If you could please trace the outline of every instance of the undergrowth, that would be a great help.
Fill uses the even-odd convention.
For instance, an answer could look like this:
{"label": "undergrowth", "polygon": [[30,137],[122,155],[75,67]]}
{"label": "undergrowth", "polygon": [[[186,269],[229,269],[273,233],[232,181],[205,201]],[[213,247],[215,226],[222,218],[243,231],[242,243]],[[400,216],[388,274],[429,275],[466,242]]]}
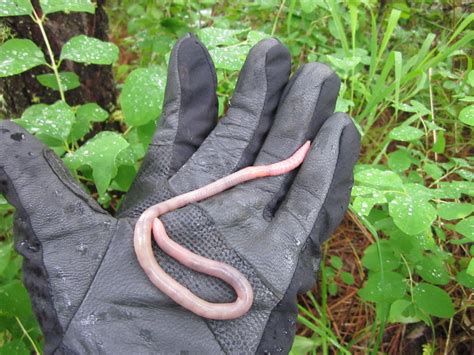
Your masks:
{"label": "undergrowth", "polygon": [[[52,73],[37,78],[42,84],[58,91],[60,100],[53,105],[36,104],[27,109],[16,121],[52,148],[105,208],[113,210],[129,187],[143,157],[160,113],[166,77],[166,64],[173,43],[186,32],[194,31],[208,47],[216,65],[219,83],[219,114],[224,113],[240,69],[251,46],[266,37],[277,36],[290,50],[295,68],[305,62],[318,61],[328,63],[343,80],[336,110],[350,113],[362,135],[362,153],[356,169],[353,196],[346,218],[332,239],[326,244],[319,282],[315,289],[299,298],[298,334],[291,353],[416,352],[431,353],[469,352],[472,347],[472,334],[474,271],[474,220],[471,128],[474,124],[472,53],[473,31],[469,29],[474,18],[467,6],[444,2],[426,1],[415,5],[408,1],[384,2],[367,1],[306,0],[241,2],[189,1],[168,1],[158,2],[125,0],[108,2],[113,44],[78,36],[63,46],[60,59],[43,55],[33,41],[1,37],[0,64],[13,57],[13,64],[0,66],[0,76],[15,75],[37,65],[48,65]],[[0,352],[26,353],[41,346],[41,334],[32,314],[26,292],[19,280],[20,259],[12,249],[12,210],[0,196],[0,325]],[[63,60],[114,66],[115,76],[121,90],[119,106],[111,113],[93,103],[72,107],[64,99],[64,92],[77,86],[80,80],[74,73],[59,72]],[[47,19],[32,12],[28,1],[19,1],[25,6],[22,11],[0,4],[0,15],[32,16],[39,27]],[[67,11],[93,11],[88,1],[71,2]],[[121,129],[113,132],[96,129],[105,121],[115,121]],[[59,123],[54,127],[43,123],[52,121]],[[19,51],[28,56],[16,56]]]}

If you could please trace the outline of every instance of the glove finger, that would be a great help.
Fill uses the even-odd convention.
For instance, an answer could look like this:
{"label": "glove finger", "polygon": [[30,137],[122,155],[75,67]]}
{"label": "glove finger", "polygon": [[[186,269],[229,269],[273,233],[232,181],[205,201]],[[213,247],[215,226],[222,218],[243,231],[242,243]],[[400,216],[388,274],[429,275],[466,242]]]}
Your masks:
{"label": "glove finger", "polygon": [[217,100],[216,89],[217,81],[214,66],[207,50],[201,42],[192,34],[187,34],[176,43],[171,54],[168,70],[168,74],[163,111],[158,127],[136,178],[117,215],[139,215],[143,209],[139,203],[148,196],[155,194],[160,187],[158,183],[159,179],[171,176],[182,166],[197,149],[215,126],[217,122]]}
{"label": "glove finger", "polygon": [[[290,81],[278,110],[275,122],[270,131],[256,160],[255,165],[262,165],[274,163],[287,158],[301,146],[305,141],[314,139],[324,122],[332,115],[336,102],[340,85],[340,81],[336,74],[326,65],[319,63],[308,63],[301,68]],[[294,175],[287,174],[279,176],[253,181],[247,188],[256,190],[257,194],[260,198],[260,205],[266,205],[264,215],[267,219],[271,218],[279,203],[287,192]]]}
{"label": "glove finger", "polygon": [[170,181],[175,191],[182,193],[207,184],[229,174],[243,166],[249,165],[254,159],[273,121],[274,116],[282,91],[288,80],[291,64],[291,59],[288,51],[277,39],[268,39],[260,42],[252,48],[240,74],[228,113],[219,123],[198,150]]}
{"label": "glove finger", "polygon": [[309,236],[313,246],[319,247],[322,242],[327,239],[341,221],[348,205],[353,182],[353,168],[358,158],[360,146],[360,136],[352,121],[346,114],[337,113],[322,126],[309,154],[299,171],[286,197],[266,231],[265,235],[255,242],[254,249],[259,251],[250,257],[257,258],[262,253],[271,252],[272,261],[264,264],[260,272],[266,276],[268,281],[283,291],[289,283],[292,272],[283,274],[279,270],[275,263],[281,267],[281,262],[289,263],[288,268],[292,270],[302,249],[306,247],[306,243]]}

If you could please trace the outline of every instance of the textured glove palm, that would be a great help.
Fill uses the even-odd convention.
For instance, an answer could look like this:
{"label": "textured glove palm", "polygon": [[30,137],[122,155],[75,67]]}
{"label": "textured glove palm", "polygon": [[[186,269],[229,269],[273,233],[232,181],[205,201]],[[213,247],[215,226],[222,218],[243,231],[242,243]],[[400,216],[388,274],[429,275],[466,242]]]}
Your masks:
{"label": "textured glove palm", "polygon": [[[296,294],[312,288],[319,263],[319,246],[338,225],[347,207],[352,183],[352,170],[359,152],[359,136],[351,120],[345,114],[333,114],[340,83],[336,75],[323,64],[311,63],[300,68],[289,81],[291,55],[276,39],[263,40],[252,49],[241,72],[227,115],[217,123],[216,77],[212,62],[204,46],[193,35],[187,35],[176,44],[171,55],[163,113],[155,136],[136,179],[116,217],[112,217],[98,206],[71,177],[61,161],[41,143],[12,122],[0,122],[0,190],[16,208],[15,228],[16,248],[24,257],[24,279],[46,339],[45,353],[174,353],[181,351],[192,353],[244,353],[289,351],[294,335],[296,314]],[[166,214],[162,219],[170,236],[180,244],[201,255],[230,264],[245,274],[254,289],[255,299],[251,309],[243,318],[227,321],[216,321],[203,319],[181,308],[153,286],[139,266],[133,248],[133,225],[143,210],[153,204],[202,186],[248,165],[273,163],[288,157],[309,138],[315,142],[299,172],[248,182],[200,203]],[[187,269],[156,248],[156,256],[163,268],[181,283],[201,297],[213,302],[231,302],[236,298],[231,288],[219,280]]]}

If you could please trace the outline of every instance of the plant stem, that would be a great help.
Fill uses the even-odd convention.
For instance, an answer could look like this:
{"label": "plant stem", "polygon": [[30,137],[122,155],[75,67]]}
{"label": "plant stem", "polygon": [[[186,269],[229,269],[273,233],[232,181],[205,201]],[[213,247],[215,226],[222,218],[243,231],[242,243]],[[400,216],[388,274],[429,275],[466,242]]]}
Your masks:
{"label": "plant stem", "polygon": [[54,73],[57,82],[60,95],[62,101],[66,102],[63,88],[61,80],[58,69],[58,66],[55,60],[53,52],[49,41],[44,28],[43,23],[45,18],[44,16],[40,17],[39,16],[33,7],[33,20],[39,27],[44,41],[47,49],[50,60],[50,66]]}
{"label": "plant stem", "polygon": [[22,331],[27,338],[30,342],[33,348],[37,355],[40,355],[41,353],[37,345],[31,337],[27,330],[25,328],[20,319],[16,316],[15,317],[15,318]]}

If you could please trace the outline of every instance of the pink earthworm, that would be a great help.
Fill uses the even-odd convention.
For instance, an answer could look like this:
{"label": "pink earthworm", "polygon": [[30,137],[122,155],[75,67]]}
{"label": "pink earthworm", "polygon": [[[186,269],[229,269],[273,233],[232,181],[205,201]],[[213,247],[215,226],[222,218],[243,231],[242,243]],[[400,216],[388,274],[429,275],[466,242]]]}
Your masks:
{"label": "pink earthworm", "polygon": [[[157,217],[190,204],[206,199],[237,185],[253,179],[284,174],[298,167],[303,161],[310,147],[310,142],[308,141],[291,156],[285,160],[273,164],[247,167],[198,189],[177,196],[152,206],[143,212],[136,224],[134,232],[134,247],[139,263],[151,281],[155,286],[181,306],[198,315],[205,318],[220,320],[235,319],[245,314],[251,307],[253,300],[253,291],[249,282],[242,273],[230,265],[203,257],[194,253],[175,242],[168,236],[163,224]],[[151,238],[152,229],[157,244],[162,250],[182,264],[196,271],[219,278],[232,286],[237,294],[237,299],[231,303],[212,303],[204,300],[179,283],[164,271],[157,262],[153,252]]]}

